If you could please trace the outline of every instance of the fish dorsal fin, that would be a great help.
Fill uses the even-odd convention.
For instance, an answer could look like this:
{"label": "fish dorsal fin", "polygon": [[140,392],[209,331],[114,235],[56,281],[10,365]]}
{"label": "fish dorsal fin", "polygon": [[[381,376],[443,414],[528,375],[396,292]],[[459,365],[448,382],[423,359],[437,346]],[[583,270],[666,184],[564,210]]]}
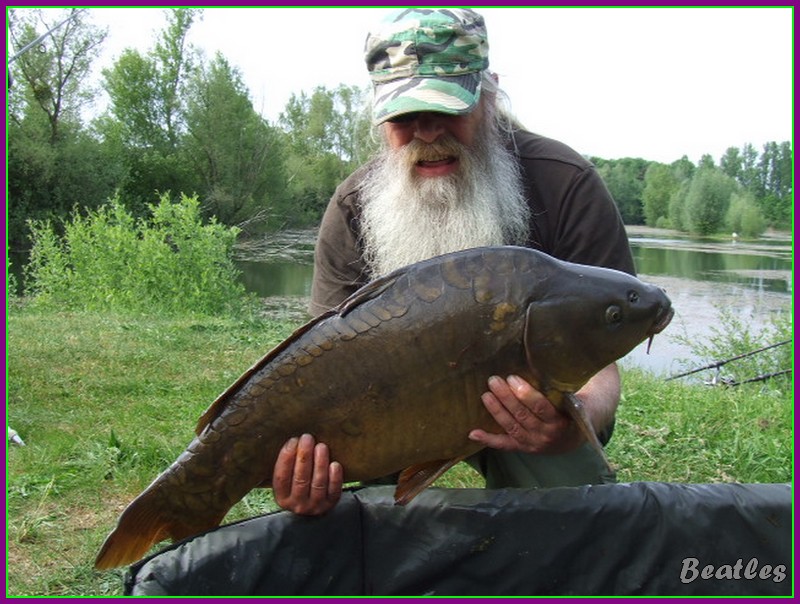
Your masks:
{"label": "fish dorsal fin", "polygon": [[403,470],[400,474],[394,496],[396,505],[405,505],[453,466],[464,459],[466,456],[460,456],[455,458],[443,460],[435,460],[413,465]]}
{"label": "fish dorsal fin", "polygon": [[341,316],[345,316],[358,306],[367,301],[377,297],[396,282],[398,278],[405,270],[401,269],[368,283],[355,292],[336,307],[335,312]]}
{"label": "fish dorsal fin", "polygon": [[607,458],[603,447],[593,427],[592,427],[583,403],[578,396],[573,393],[565,393],[563,398],[561,407],[572,419],[575,422],[587,441],[598,454],[605,464],[607,469],[611,471],[610,463]]}
{"label": "fish dorsal fin", "polygon": [[264,367],[296,340],[314,327],[318,323],[337,313],[335,309],[322,314],[296,329],[290,336],[271,350],[246,371],[230,386],[211,403],[198,420],[195,431],[198,435],[217,417],[221,414],[230,399],[249,378]]}

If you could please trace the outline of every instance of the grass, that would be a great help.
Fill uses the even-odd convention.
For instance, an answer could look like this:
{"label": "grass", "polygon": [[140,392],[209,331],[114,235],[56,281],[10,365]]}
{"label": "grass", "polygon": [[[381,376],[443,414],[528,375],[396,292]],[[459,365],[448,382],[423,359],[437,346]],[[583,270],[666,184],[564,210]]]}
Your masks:
{"label": "grass", "polygon": [[194,423],[208,404],[269,348],[290,334],[295,325],[284,322],[219,320],[167,319],[74,313],[51,313],[13,310],[8,317],[7,356],[7,423],[21,434],[27,446],[7,449],[8,593],[19,595],[45,594],[96,595],[120,593],[122,572],[98,573],[91,569],[97,549],[124,506],[182,451],[193,435]]}
{"label": "grass", "polygon": [[[293,331],[297,321],[262,319],[165,318],[77,312],[47,312],[15,304],[7,315],[7,423],[18,431],[27,446],[7,448],[7,596],[121,595],[123,570],[97,572],[92,565],[100,544],[127,503],[182,451],[193,435],[194,422],[210,402],[258,358]],[[661,381],[645,373],[625,371],[625,389],[615,434],[607,450],[621,481],[738,482],[786,482],[792,479],[792,399],[790,382],[723,389]],[[253,492],[232,510],[225,522],[275,509],[268,489]],[[479,475],[462,463],[436,483],[448,487],[483,486]]]}
{"label": "grass", "polygon": [[715,482],[774,483],[791,482],[793,474],[793,400],[790,380],[785,380],[727,388],[658,380],[640,371],[626,370],[624,374],[624,390],[618,413],[615,433],[607,448],[608,457],[617,468],[618,480],[624,482],[643,480],[686,483]]}

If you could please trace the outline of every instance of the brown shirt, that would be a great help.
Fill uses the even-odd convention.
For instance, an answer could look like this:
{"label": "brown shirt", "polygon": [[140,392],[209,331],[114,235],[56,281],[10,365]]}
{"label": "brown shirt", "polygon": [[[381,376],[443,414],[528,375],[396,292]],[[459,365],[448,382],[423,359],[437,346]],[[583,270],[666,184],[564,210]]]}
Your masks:
{"label": "brown shirt", "polygon": [[[508,145],[520,162],[525,193],[531,209],[531,225],[528,246],[566,261],[608,267],[636,274],[628,241],[619,212],[608,190],[592,164],[576,152],[560,142],[517,129],[509,138]],[[337,305],[369,280],[360,245],[360,220],[359,185],[368,166],[362,166],[337,188],[324,214],[316,246],[310,310],[315,316]]]}

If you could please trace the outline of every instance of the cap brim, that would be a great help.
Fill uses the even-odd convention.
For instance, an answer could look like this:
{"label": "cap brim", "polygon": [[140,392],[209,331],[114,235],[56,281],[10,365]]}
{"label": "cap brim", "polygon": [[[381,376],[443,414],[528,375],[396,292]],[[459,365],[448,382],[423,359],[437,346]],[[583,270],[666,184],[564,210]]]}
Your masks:
{"label": "cap brim", "polygon": [[479,102],[481,75],[478,71],[461,75],[434,77],[415,77],[375,84],[374,94],[373,121],[376,125],[406,113],[427,111],[444,113],[452,115],[462,115],[471,112]]}

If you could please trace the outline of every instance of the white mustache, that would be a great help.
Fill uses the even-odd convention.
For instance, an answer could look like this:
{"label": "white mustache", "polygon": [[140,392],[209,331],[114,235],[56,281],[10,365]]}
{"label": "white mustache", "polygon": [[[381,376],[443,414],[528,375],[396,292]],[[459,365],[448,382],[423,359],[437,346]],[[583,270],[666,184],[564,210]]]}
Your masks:
{"label": "white mustache", "polygon": [[450,135],[447,135],[438,139],[432,143],[427,143],[415,139],[408,143],[401,151],[404,160],[408,165],[414,165],[420,162],[441,160],[451,158],[461,158],[465,153],[465,149],[463,145]]}

